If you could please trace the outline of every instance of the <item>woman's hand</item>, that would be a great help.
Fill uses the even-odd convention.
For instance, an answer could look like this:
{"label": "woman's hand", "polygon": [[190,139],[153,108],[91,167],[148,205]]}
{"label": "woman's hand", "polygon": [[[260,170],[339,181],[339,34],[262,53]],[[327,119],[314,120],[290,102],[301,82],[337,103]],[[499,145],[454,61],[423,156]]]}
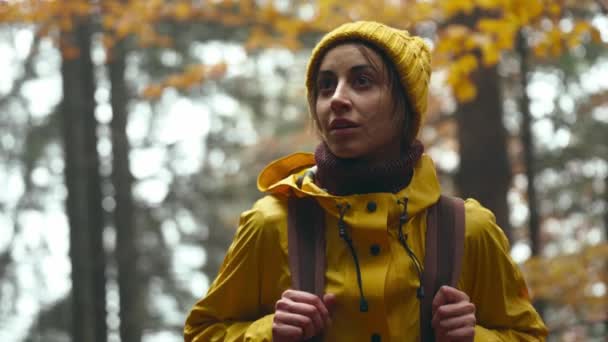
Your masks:
{"label": "woman's hand", "polygon": [[275,312],[272,329],[273,342],[293,342],[308,339],[321,333],[327,327],[331,324],[330,312],[335,302],[335,296],[331,294],[325,294],[322,301],[318,296],[307,292],[292,290],[286,290],[282,295],[281,299],[277,301],[275,308]]}
{"label": "woman's hand", "polygon": [[447,286],[442,286],[434,298],[432,305],[432,312],[433,314],[432,325],[435,330],[435,337],[438,342],[471,342],[474,340],[476,320],[475,313],[476,308],[474,304],[470,302],[470,299],[467,294],[454,288]]}

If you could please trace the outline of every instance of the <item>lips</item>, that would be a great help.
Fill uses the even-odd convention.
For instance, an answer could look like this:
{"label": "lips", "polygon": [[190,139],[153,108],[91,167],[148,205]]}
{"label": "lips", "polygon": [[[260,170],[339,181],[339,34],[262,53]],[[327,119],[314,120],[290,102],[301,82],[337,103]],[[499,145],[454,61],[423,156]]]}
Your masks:
{"label": "lips", "polygon": [[330,123],[329,127],[330,131],[341,130],[352,128],[356,128],[360,126],[359,125],[352,121],[347,119],[341,118],[337,118],[333,120]]}

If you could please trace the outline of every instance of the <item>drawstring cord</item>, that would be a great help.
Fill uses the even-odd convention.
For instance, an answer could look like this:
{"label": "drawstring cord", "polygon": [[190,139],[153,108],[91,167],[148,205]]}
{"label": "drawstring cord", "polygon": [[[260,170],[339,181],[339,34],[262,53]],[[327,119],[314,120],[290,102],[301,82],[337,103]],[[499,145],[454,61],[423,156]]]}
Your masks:
{"label": "drawstring cord", "polygon": [[400,216],[399,221],[399,229],[398,231],[399,235],[399,239],[401,243],[404,247],[407,253],[412,260],[415,266],[419,278],[420,284],[417,290],[417,298],[421,300],[424,298],[423,277],[422,268],[420,263],[416,256],[409,246],[407,242],[408,235],[403,233],[403,227],[406,222],[408,218],[407,213],[407,208],[408,198],[400,199],[396,202],[403,206],[403,210]]}
{"label": "drawstring cord", "polygon": [[360,312],[368,312],[368,303],[364,295],[362,283],[361,272],[357,255],[354,248],[352,241],[346,229],[346,224],[344,220],[344,216],[350,208],[350,204],[347,203],[343,204],[338,204],[337,207],[340,215],[338,223],[339,235],[348,245],[355,264],[360,295]]}

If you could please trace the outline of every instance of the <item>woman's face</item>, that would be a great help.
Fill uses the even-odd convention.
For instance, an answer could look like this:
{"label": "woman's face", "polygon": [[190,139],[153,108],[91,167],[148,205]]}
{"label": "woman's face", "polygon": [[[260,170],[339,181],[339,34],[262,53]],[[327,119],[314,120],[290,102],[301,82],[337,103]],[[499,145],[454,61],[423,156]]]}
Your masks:
{"label": "woman's face", "polygon": [[[372,161],[399,157],[403,132],[404,115],[403,108],[396,114],[387,68],[378,54],[370,49],[359,44],[351,43],[337,46],[329,50],[321,61],[316,81],[317,93],[315,108],[317,124],[322,138],[334,155],[340,158],[354,158]],[[365,49],[366,54],[361,53],[361,49]]]}

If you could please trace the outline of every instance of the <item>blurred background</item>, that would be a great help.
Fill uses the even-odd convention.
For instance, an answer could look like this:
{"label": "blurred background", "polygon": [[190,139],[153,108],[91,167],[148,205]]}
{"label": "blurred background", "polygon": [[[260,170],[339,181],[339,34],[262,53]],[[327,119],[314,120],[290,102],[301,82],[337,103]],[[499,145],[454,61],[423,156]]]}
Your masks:
{"label": "blurred background", "polygon": [[312,45],[327,31],[344,22],[361,19],[381,21],[424,37],[433,52],[433,74],[427,124],[420,137],[439,169],[444,193],[476,198],[493,211],[510,240],[513,258],[523,268],[534,302],[551,330],[550,341],[606,341],[608,334],[608,42],[608,2],[601,0],[317,0],[197,0],[0,0],[0,341],[116,341],[131,342],[182,341],[181,329],[189,309],[203,295],[214,278],[236,228],[239,214],[261,196],[255,185],[258,172],[269,161],[294,151],[312,151],[317,143],[308,121],[303,76]]}

